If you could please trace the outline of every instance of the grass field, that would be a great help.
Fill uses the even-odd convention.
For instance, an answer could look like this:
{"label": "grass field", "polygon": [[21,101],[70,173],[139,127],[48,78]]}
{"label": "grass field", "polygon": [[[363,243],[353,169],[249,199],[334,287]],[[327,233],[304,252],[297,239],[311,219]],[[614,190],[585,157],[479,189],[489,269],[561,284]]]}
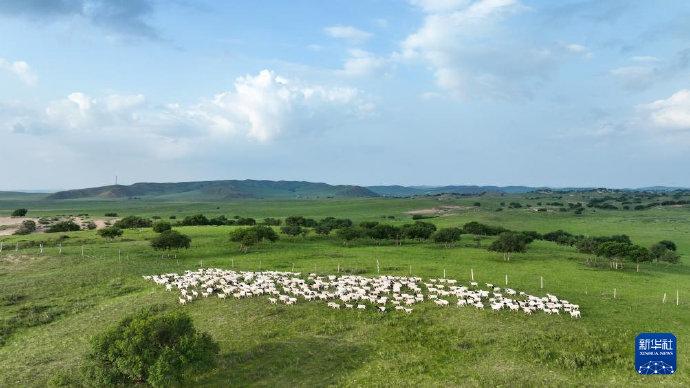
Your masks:
{"label": "grass field", "polygon": [[[150,248],[147,239],[155,235],[150,229],[127,230],[121,239],[107,243],[92,231],[69,232],[59,256],[57,242],[62,233],[1,237],[5,247],[0,256],[0,316],[7,322],[0,351],[0,386],[35,385],[63,382],[79,383],[76,375],[93,336],[141,307],[157,304],[190,312],[198,328],[208,332],[221,344],[221,364],[212,372],[199,378],[197,384],[210,386],[441,385],[523,386],[570,385],[624,386],[656,384],[690,386],[690,273],[690,207],[667,207],[638,211],[588,211],[578,217],[571,212],[536,212],[526,208],[495,211],[509,197],[482,197],[468,198],[375,199],[206,202],[120,201],[49,201],[11,197],[0,201],[0,216],[18,207],[28,207],[32,216],[87,213],[95,217],[108,212],[166,217],[195,214],[262,217],[283,217],[297,214],[316,218],[328,216],[347,217],[357,222],[395,216],[391,223],[411,222],[407,211],[445,205],[461,206],[450,214],[428,220],[440,226],[458,226],[474,220],[513,229],[546,232],[558,229],[590,235],[628,234],[635,243],[647,246],[665,238],[676,242],[683,261],[676,265],[646,263],[637,272],[629,264],[624,270],[594,269],[583,264],[587,257],[573,248],[539,240],[506,263],[500,254],[476,247],[468,235],[455,248],[445,248],[429,243],[407,242],[401,246],[361,244],[343,245],[333,237],[281,238],[277,243],[263,243],[243,255],[228,238],[231,226],[182,227],[178,229],[192,238],[192,248],[163,256]],[[467,283],[472,269],[477,280],[503,285],[507,274],[510,286],[539,296],[548,291],[580,305],[582,318],[483,311],[467,308],[441,308],[426,302],[409,315],[327,309],[324,303],[300,303],[295,306],[271,305],[263,298],[235,300],[204,299],[181,307],[175,295],[146,281],[140,276],[209,266],[242,270],[291,270],[334,274],[338,267],[344,272],[375,276],[377,259],[382,273],[428,277],[446,276]],[[678,339],[678,372],[672,376],[639,376],[634,369],[634,337],[644,331],[674,332]],[[663,293],[669,294],[667,304],[661,304]],[[543,275],[545,286],[541,291],[538,283]],[[521,202],[537,202],[522,196]],[[468,206],[480,200],[481,207]],[[23,248],[14,252],[17,241]],[[41,241],[45,252],[38,254]],[[676,306],[676,290],[681,302]]]}

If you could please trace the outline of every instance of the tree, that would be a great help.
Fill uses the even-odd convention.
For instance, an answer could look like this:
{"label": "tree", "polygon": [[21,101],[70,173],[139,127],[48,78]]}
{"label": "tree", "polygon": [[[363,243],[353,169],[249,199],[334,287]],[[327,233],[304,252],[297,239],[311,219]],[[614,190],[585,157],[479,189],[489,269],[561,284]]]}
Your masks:
{"label": "tree", "polygon": [[270,227],[262,225],[257,225],[250,227],[237,229],[230,234],[230,239],[231,241],[240,243],[240,250],[247,252],[249,248],[264,240],[267,240],[273,242],[279,239],[276,232]]}
{"label": "tree", "polygon": [[92,350],[86,359],[85,374],[94,386],[111,386],[136,385],[147,383],[153,386],[177,386],[189,381],[194,375],[208,371],[214,367],[219,353],[219,346],[208,334],[197,332],[189,315],[184,312],[176,311],[162,313],[150,310],[140,312],[121,321],[114,327],[92,339]]}
{"label": "tree", "polygon": [[123,235],[123,230],[115,226],[110,226],[112,227],[108,227],[98,230],[98,232],[97,232],[101,237],[109,239],[114,239]]}
{"label": "tree", "polygon": [[156,222],[153,226],[153,231],[159,233],[161,233],[172,229],[172,225],[169,222],[165,221],[158,221],[160,222]]}
{"label": "tree", "polygon": [[152,226],[152,221],[148,219],[137,216],[131,215],[133,216],[128,216],[121,219],[115,222],[114,225],[122,229],[145,228]]}
{"label": "tree", "polygon": [[281,232],[287,235],[291,236],[295,236],[299,235],[303,233],[303,228],[298,225],[291,224],[281,227]]}
{"label": "tree", "polygon": [[174,230],[169,230],[161,233],[155,237],[151,241],[151,245],[154,249],[159,250],[164,250],[184,248],[186,249],[190,248],[191,238]]}
{"label": "tree", "polygon": [[93,230],[97,228],[97,224],[93,221],[88,221],[87,223],[86,221],[85,227],[90,230]]}
{"label": "tree", "polygon": [[82,228],[72,220],[67,220],[65,221],[58,222],[49,226],[46,232],[49,233],[65,232],[72,231],[78,231]]}
{"label": "tree", "polygon": [[25,235],[33,233],[36,229],[36,223],[32,220],[24,220],[21,225],[14,233],[16,235]]}
{"label": "tree", "polygon": [[[681,257],[674,250],[670,249],[668,244],[664,244],[663,241],[653,245],[649,250],[650,252],[650,258],[659,262],[663,261],[673,263],[678,263]],[[672,246],[675,247],[675,244]]]}
{"label": "tree", "polygon": [[25,217],[28,212],[29,211],[25,208],[21,208],[13,211],[11,214],[12,217]]}
{"label": "tree", "polygon": [[673,241],[667,240],[663,240],[658,243],[664,246],[668,249],[672,251],[676,251],[677,250],[677,246],[676,245]]}
{"label": "tree", "polygon": [[395,240],[398,245],[400,241],[400,239],[404,236],[400,228],[392,225],[386,224],[378,224],[371,228],[364,229],[367,235],[373,239],[378,240]]}
{"label": "tree", "polygon": [[460,240],[462,232],[461,228],[453,227],[448,228],[443,228],[435,232],[431,237],[434,242],[443,244],[444,246],[449,247],[455,243]]}
{"label": "tree", "polygon": [[509,261],[511,253],[518,252],[522,252],[526,251],[527,245],[527,239],[525,235],[521,233],[509,232],[503,232],[498,237],[488,248],[489,251],[502,252],[505,260]]}

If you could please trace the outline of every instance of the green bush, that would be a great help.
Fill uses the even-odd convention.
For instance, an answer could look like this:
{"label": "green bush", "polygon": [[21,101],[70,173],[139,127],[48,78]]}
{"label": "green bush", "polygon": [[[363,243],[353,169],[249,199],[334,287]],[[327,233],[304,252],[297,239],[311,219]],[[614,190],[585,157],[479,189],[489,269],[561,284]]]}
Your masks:
{"label": "green bush", "polygon": [[187,216],[180,222],[180,225],[188,226],[207,225],[209,224],[209,219],[205,216],[202,214],[195,214],[197,215]]}
{"label": "green bush", "polygon": [[115,222],[114,225],[115,226],[122,229],[143,228],[152,226],[152,221],[148,219],[137,216],[127,216]]}
{"label": "green bush", "polygon": [[13,211],[11,214],[12,217],[25,217],[28,212],[28,210],[24,208],[20,208]]}
{"label": "green bush", "polygon": [[113,239],[122,236],[123,232],[122,229],[119,228],[115,226],[110,226],[112,227],[108,227],[101,229],[97,232],[100,236],[104,238]]}
{"label": "green bush", "polygon": [[160,222],[156,222],[153,226],[153,230],[158,233],[161,233],[166,231],[171,230],[172,227],[170,223],[165,221],[158,221]]}
{"label": "green bush", "polygon": [[462,232],[461,228],[453,227],[448,228],[443,228],[433,233],[431,237],[434,242],[443,244],[447,247],[452,245],[456,242],[460,240]]}
{"label": "green bush", "polygon": [[190,247],[191,240],[189,237],[174,230],[169,230],[161,233],[153,239],[151,241],[151,246],[156,250],[185,248],[186,249]]}
{"label": "green bush", "polygon": [[63,221],[55,223],[49,226],[46,232],[49,233],[63,232],[74,231],[80,231],[80,226],[71,220],[67,221]]}
{"label": "green bush", "polygon": [[215,366],[219,350],[218,344],[206,333],[201,333],[196,330],[190,317],[185,312],[169,312],[143,311],[121,321],[118,325],[96,337],[92,341],[92,349],[87,358],[84,374],[93,385],[127,385],[147,383],[153,386],[165,386],[178,385],[188,381],[196,375],[210,370]]}
{"label": "green bush", "polygon": [[113,212],[109,212],[104,214],[105,217],[117,217],[118,215],[117,213]]}
{"label": "green bush", "polygon": [[17,229],[14,233],[14,234],[19,235],[26,235],[32,233],[36,230],[36,224],[34,221],[30,220],[25,220],[24,222],[23,220],[21,227]]}

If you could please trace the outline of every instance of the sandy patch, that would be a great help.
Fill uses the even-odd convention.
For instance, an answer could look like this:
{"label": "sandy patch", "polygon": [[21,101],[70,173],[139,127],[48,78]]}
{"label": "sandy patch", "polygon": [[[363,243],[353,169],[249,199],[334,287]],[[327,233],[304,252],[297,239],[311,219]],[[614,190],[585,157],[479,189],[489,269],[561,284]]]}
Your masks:
{"label": "sandy patch", "polygon": [[0,236],[11,235],[20,227],[23,221],[28,220],[32,220],[37,223],[38,218],[25,217],[0,217]]}
{"label": "sandy patch", "polygon": [[[37,229],[35,233],[44,233],[45,226],[38,223],[39,218],[27,217],[0,217],[0,236],[12,235],[21,225],[24,220],[33,220],[37,225]],[[80,226],[85,226],[87,222],[92,221],[96,224],[96,229],[101,229],[106,227],[106,221],[113,222],[117,219],[93,219],[78,217],[72,217],[71,219]],[[62,218],[61,216],[60,221],[67,220],[71,218]]]}
{"label": "sandy patch", "polygon": [[445,205],[436,207],[424,209],[420,209],[406,212],[406,214],[415,215],[445,215],[453,213],[458,211],[471,210],[475,210],[478,208],[474,206]]}

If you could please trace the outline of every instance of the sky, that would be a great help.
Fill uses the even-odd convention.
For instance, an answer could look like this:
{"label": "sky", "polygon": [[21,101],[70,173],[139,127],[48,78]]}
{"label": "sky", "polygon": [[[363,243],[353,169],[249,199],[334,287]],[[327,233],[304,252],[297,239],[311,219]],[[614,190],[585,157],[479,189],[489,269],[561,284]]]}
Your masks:
{"label": "sky", "polygon": [[571,0],[567,1],[505,0],[236,1],[82,0],[0,0],[0,190],[59,189],[88,187],[119,183],[239,179],[303,180],[342,184],[378,185],[383,184],[422,185],[479,184],[567,187],[639,187],[657,185],[690,187],[690,22],[690,1]]}

